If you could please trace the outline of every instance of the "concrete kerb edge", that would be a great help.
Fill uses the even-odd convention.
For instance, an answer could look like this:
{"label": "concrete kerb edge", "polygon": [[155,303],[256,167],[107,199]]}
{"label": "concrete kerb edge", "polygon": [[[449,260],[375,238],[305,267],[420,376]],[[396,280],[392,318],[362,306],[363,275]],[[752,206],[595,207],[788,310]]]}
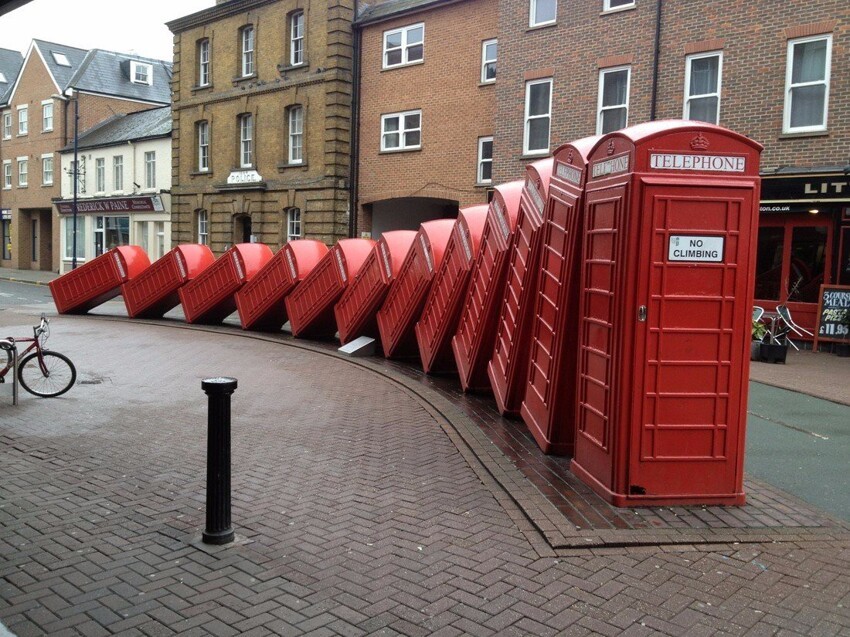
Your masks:
{"label": "concrete kerb edge", "polygon": [[[166,320],[132,319],[127,317],[88,314],[67,316],[72,317],[198,331],[251,339],[295,348],[330,357],[373,373],[398,387],[423,407],[439,424],[464,459],[541,557],[549,557],[561,551],[585,549],[692,546],[696,545],[748,543],[806,542],[796,537],[792,540],[786,536],[803,534],[819,536],[811,541],[840,540],[829,532],[850,530],[850,525],[819,510],[835,527],[783,527],[708,529],[660,529],[653,533],[631,530],[608,530],[576,532],[563,528],[563,521],[550,533],[528,510],[539,509],[541,504],[553,514],[544,516],[548,522],[563,520],[563,516],[495,446],[497,456],[480,447],[471,432],[478,430],[469,418],[436,392],[424,386],[413,386],[413,381],[399,377],[392,370],[364,358],[351,358],[284,334],[243,331],[234,326],[224,325],[216,326],[191,324]],[[499,477],[500,473],[510,477],[512,483],[524,485],[522,498],[517,498]],[[809,507],[807,503],[782,491],[783,496]],[[522,521],[534,529],[534,535],[529,534],[530,529]],[[546,547],[541,547],[539,539],[544,540]]]}
{"label": "concrete kerb edge", "polygon": [[36,281],[5,276],[0,275],[0,281],[7,281],[15,283],[33,285],[45,287],[49,286],[49,282],[43,281]]}

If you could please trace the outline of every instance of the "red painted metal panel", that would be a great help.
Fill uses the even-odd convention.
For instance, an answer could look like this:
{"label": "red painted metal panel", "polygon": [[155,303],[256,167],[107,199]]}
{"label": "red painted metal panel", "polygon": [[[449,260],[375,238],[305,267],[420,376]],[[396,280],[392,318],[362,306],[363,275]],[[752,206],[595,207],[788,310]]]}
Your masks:
{"label": "red painted metal panel", "polygon": [[360,336],[378,337],[377,313],[384,301],[391,285],[412,245],[418,232],[411,230],[399,230],[384,233],[375,245],[358,273],[335,306],[334,310],[340,343],[344,344]]}
{"label": "red painted metal panel", "polygon": [[330,249],[310,273],[285,299],[286,310],[289,317],[292,334],[297,337],[332,338],[336,331],[336,323],[334,313],[334,306],[366,260],[376,243],[370,239],[343,239]]}
{"label": "red painted metal panel", "polygon": [[758,218],[760,144],[725,129],[708,124],[674,121],[640,125],[605,136],[590,153],[585,206],[575,454],[571,468],[584,481],[615,505],[742,504],[744,447],[755,248]]}
{"label": "red painted metal panel", "polygon": [[499,411],[504,415],[518,415],[524,392],[527,373],[532,314],[539,269],[543,221],[553,164],[552,157],[528,165],[517,220],[517,224],[508,258],[508,275],[497,328],[494,349],[487,369],[490,382]]}
{"label": "red painted metal panel", "polygon": [[486,368],[492,354],[498,317],[498,303],[502,300],[506,280],[507,254],[512,234],[515,230],[523,181],[516,181],[496,186],[481,239],[481,248],[472,266],[469,285],[457,330],[451,341],[452,349],[463,391],[481,391],[490,389]]}
{"label": "red painted metal panel", "polygon": [[384,303],[377,315],[377,320],[384,357],[411,357],[417,355],[417,349],[414,330],[416,322],[420,316],[435,273],[442,263],[444,253],[456,221],[455,219],[441,219],[422,223],[413,244],[388,292]]}
{"label": "red painted metal panel", "polygon": [[236,293],[235,298],[242,328],[246,330],[279,331],[287,319],[286,309],[284,299],[313,269],[328,252],[327,246],[320,241],[302,239],[292,241],[284,245],[263,267],[257,274]]}
{"label": "red painted metal panel", "polygon": [[529,365],[520,414],[543,452],[568,455],[573,453],[575,433],[574,423],[577,352],[579,273],[581,253],[583,195],[587,155],[601,138],[593,136],[565,145],[556,150],[547,207],[543,222],[540,273],[535,293],[529,349]]}
{"label": "red painted metal panel", "polygon": [[235,293],[248,281],[272,258],[273,254],[270,248],[264,244],[252,243],[241,243],[233,246],[194,279],[178,289],[186,321],[190,323],[219,324],[236,309]]}
{"label": "red painted metal panel", "polygon": [[76,314],[83,313],[119,295],[123,283],[134,278],[150,266],[150,261],[143,249],[138,246],[119,246],[50,282],[49,287],[58,312],[62,314]]}
{"label": "red painted metal panel", "polygon": [[160,318],[180,303],[178,289],[214,262],[215,258],[208,246],[195,244],[179,245],[164,255],[138,276],[122,285],[122,294],[128,314],[131,318]]}
{"label": "red painted metal panel", "polygon": [[483,231],[487,216],[488,205],[479,205],[461,209],[445,252],[442,263],[433,281],[420,318],[414,327],[423,369],[427,373],[451,372],[456,370],[450,342],[457,328],[467,291],[472,265],[479,251]]}

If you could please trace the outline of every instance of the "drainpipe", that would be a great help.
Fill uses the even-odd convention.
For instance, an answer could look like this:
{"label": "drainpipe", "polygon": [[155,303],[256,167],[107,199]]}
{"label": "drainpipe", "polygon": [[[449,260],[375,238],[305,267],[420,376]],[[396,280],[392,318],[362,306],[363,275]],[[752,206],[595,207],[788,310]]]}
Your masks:
{"label": "drainpipe", "polygon": [[655,36],[653,66],[652,88],[651,97],[650,120],[653,121],[657,119],[657,101],[659,74],[659,66],[661,39],[663,0],[657,0],[656,13]]}
{"label": "drainpipe", "polygon": [[[351,160],[349,180],[349,237],[354,238],[357,233],[357,216],[359,203],[358,192],[359,139],[359,107],[361,36],[361,30],[352,23],[353,33],[352,69],[351,116]],[[358,0],[354,1],[354,20],[357,20]]]}

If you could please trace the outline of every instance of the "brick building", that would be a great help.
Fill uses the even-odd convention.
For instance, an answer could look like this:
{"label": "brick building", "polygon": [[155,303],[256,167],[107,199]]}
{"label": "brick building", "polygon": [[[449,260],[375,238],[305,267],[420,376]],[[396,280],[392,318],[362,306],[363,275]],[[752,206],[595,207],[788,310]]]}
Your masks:
{"label": "brick building", "polygon": [[[23,55],[19,52],[6,49],[0,49],[0,114],[6,106],[8,98],[16,81],[23,62]],[[11,210],[4,205],[4,190],[0,186],[0,241],[2,241],[2,248],[0,248],[0,263],[11,260]],[[0,138],[0,145],[2,145],[2,138]]]}
{"label": "brick building", "polygon": [[415,228],[426,219],[456,216],[459,207],[487,202],[491,176],[493,144],[497,45],[497,5],[495,0],[469,0],[451,3],[432,0],[391,1],[363,7],[355,24],[359,45],[358,102],[356,120],[357,203],[357,232],[377,236],[388,229]]}
{"label": "brick building", "polygon": [[330,243],[348,234],[348,183],[349,173],[353,2],[349,0],[312,4],[299,0],[218,0],[216,6],[167,23],[175,35],[173,101],[173,236],[177,242],[207,242],[217,254],[235,243],[257,241],[277,247],[292,238],[309,237]]}
{"label": "brick building", "polygon": [[[60,263],[60,238],[58,228],[58,214],[53,208],[53,201],[61,195],[56,152],[73,140],[75,107],[78,113],[77,131],[82,132],[117,113],[125,113],[166,105],[170,102],[171,67],[166,62],[95,49],[85,50],[34,39],[23,61],[21,69],[0,110],[0,160],[2,167],[2,207],[7,210],[10,248],[0,263],[4,267],[58,271]],[[82,175],[86,158],[81,156],[78,170]]]}

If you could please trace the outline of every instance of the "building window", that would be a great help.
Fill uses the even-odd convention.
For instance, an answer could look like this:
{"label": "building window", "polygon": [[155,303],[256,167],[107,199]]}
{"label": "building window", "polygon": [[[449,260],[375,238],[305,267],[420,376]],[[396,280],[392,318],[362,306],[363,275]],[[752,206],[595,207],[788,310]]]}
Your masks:
{"label": "building window", "polygon": [[242,77],[250,76],[254,74],[254,49],[255,45],[254,30],[253,26],[244,26],[241,31],[241,73]]}
{"label": "building window", "polygon": [[142,62],[131,61],[131,65],[130,76],[131,82],[138,84],[143,84],[152,85],[153,68],[151,64],[141,63]]}
{"label": "building window", "polygon": [[129,216],[98,216],[96,219],[96,225],[94,233],[95,247],[95,256],[99,256],[104,253],[118,246],[129,245],[129,233],[130,223]]}
{"label": "building window", "polygon": [[113,191],[123,191],[123,156],[118,156],[113,156]]}
{"label": "building window", "polygon": [[145,189],[152,189],[156,188],[156,155],[155,151],[149,151],[144,153],[145,175]]}
{"label": "building window", "polygon": [[149,244],[149,229],[150,222],[144,221],[138,221],[136,224],[135,239],[134,237],[135,242],[146,254],[150,255]]}
{"label": "building window", "polygon": [[417,149],[421,147],[421,110],[383,115],[381,120],[382,126],[381,151]]}
{"label": "building window", "polygon": [[249,168],[253,166],[253,116],[250,114],[244,114],[239,117],[240,139],[240,166],[243,168]]}
{"label": "building window", "polygon": [[60,66],[70,67],[71,64],[66,55],[63,53],[55,51],[51,51],[52,56],[56,64]]}
{"label": "building window", "polygon": [[23,107],[19,106],[18,109],[18,135],[26,135],[28,132],[28,107],[24,106]]}
{"label": "building window", "polygon": [[7,112],[3,114],[3,139],[10,139],[12,135],[12,112]]}
{"label": "building window", "polygon": [[50,100],[42,102],[43,127],[42,128],[43,132],[48,132],[53,130],[53,102]]}
{"label": "building window", "polygon": [[208,86],[210,83],[210,43],[209,39],[203,39],[198,42],[198,86]]}
{"label": "building window", "polygon": [[12,185],[12,167],[11,160],[4,160],[3,163],[3,179],[4,177],[3,186],[4,189],[11,189]]}
{"label": "building window", "polygon": [[546,154],[549,150],[550,125],[551,113],[551,100],[552,78],[548,78],[540,80],[526,82],[525,109],[524,142],[523,150],[524,154]]}
{"label": "building window", "polygon": [[478,143],[477,184],[487,184],[492,183],[492,168],[493,146],[493,137],[480,137]]}
{"label": "building window", "polygon": [[154,230],[156,242],[155,247],[155,258],[159,258],[165,254],[165,221],[156,221],[154,224]]}
{"label": "building window", "polygon": [[97,193],[104,193],[106,188],[105,173],[105,159],[101,158],[97,158],[95,161],[95,189]]}
{"label": "building window", "polygon": [[635,0],[603,0],[603,11],[609,11],[631,7],[635,6]]}
{"label": "building window", "polygon": [[[64,226],[64,250],[63,254],[65,259],[69,260],[73,259],[74,247],[74,220],[72,216],[61,219]],[[82,215],[78,215],[76,221],[77,227],[76,254],[77,259],[83,259],[85,253],[83,236],[85,237],[86,216]]]}
{"label": "building window", "polygon": [[35,262],[39,260],[39,219],[31,219],[31,261]]}
{"label": "building window", "polygon": [[295,66],[300,65],[304,63],[304,15],[303,11],[297,11],[290,16],[290,65]]}
{"label": "building window", "polygon": [[197,213],[197,228],[198,244],[205,245],[209,245],[209,225],[208,212],[205,210],[199,210]]}
{"label": "building window", "polygon": [[422,23],[384,32],[383,37],[383,68],[389,68],[413,63],[424,60],[424,25]]}
{"label": "building window", "polygon": [[299,239],[302,237],[302,231],[301,210],[298,208],[290,208],[287,212],[287,241]]}
{"label": "building window", "polygon": [[288,160],[290,164],[299,164],[303,163],[303,115],[304,111],[302,106],[292,106],[289,110],[288,118],[289,142],[288,146],[289,150]]}
{"label": "building window", "polygon": [[687,56],[686,61],[684,119],[702,121],[715,124],[719,124],[719,113],[722,60],[722,54],[718,52]]}
{"label": "building window", "polygon": [[209,123],[206,121],[198,121],[197,126],[198,160],[197,168],[199,172],[208,172],[210,168],[209,158],[210,160],[209,149],[210,140],[209,137]]}
{"label": "building window", "polygon": [[533,27],[555,23],[557,15],[557,0],[530,0],[530,13],[529,26]]}
{"label": "building window", "polygon": [[7,260],[11,259],[11,219],[2,219],[2,259]]}
{"label": "building window", "polygon": [[21,187],[26,187],[28,184],[28,160],[25,158],[17,158],[18,172],[18,185]]}
{"label": "building window", "polygon": [[487,83],[494,82],[496,78],[497,46],[497,39],[485,40],[482,45],[481,83]]}
{"label": "building window", "polygon": [[827,130],[827,111],[830,77],[832,36],[820,36],[789,41],[787,58],[785,100],[783,126],[783,132],[805,132]]}
{"label": "building window", "polygon": [[43,179],[42,183],[46,186],[53,185],[53,164],[54,160],[52,155],[47,156],[42,156],[42,175]]}
{"label": "building window", "polygon": [[597,134],[603,134],[627,127],[628,117],[628,107],[630,76],[630,68],[623,68],[600,70],[599,84],[597,130]]}

